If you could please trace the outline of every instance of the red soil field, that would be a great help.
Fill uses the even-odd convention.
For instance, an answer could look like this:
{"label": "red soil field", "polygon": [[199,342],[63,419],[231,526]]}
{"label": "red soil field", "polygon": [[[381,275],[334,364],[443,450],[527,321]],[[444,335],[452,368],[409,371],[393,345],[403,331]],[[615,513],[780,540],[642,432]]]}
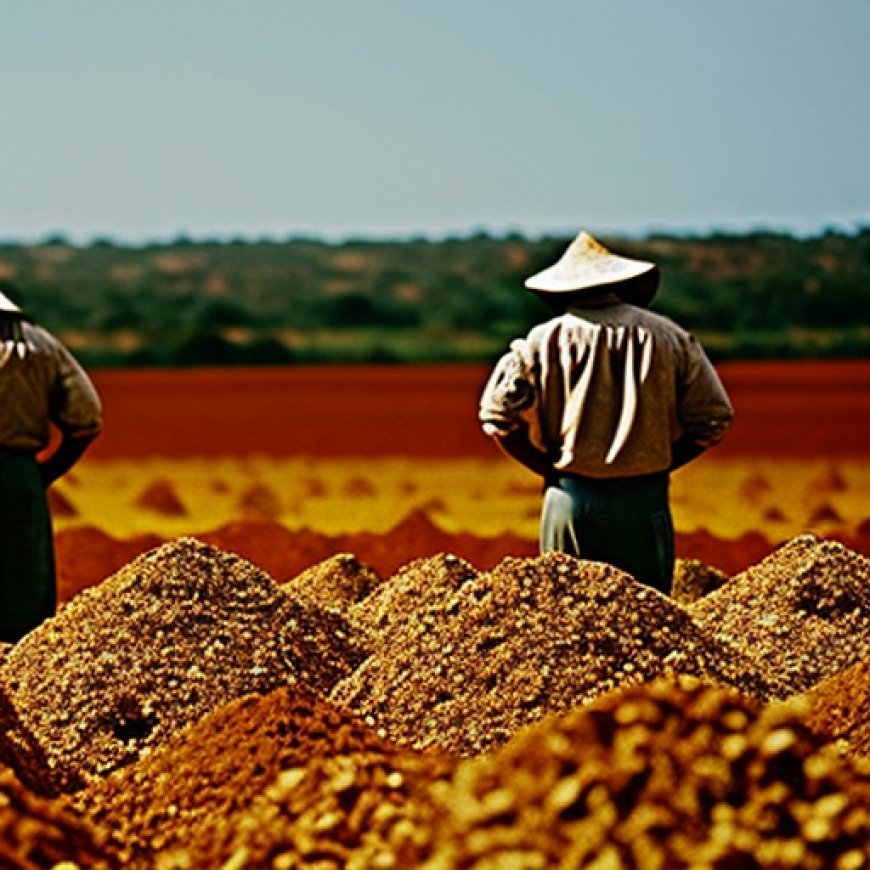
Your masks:
{"label": "red soil field", "polygon": [[[495,448],[478,428],[476,403],[489,371],[486,366],[444,365],[440,366],[383,366],[160,370],[106,370],[93,373],[105,407],[105,432],[88,454],[95,458],[123,458],[160,455],[169,457],[260,454],[270,456],[307,455],[327,457],[399,455],[427,457],[496,456]],[[837,362],[733,363],[718,367],[736,409],[736,420],[724,443],[716,449],[716,455],[771,455],[781,457],[870,455],[870,360]]]}

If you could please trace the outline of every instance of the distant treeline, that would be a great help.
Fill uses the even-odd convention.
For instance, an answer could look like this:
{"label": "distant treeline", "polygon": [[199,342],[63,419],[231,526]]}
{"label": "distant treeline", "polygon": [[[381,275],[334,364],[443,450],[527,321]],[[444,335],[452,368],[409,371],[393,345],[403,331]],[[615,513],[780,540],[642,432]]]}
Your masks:
{"label": "distant treeline", "polygon": [[[36,320],[63,338],[87,365],[177,365],[389,362],[490,361],[510,340],[550,313],[523,285],[525,277],[557,260],[571,239],[551,237],[528,239],[516,234],[498,237],[483,234],[446,240],[373,241],[353,240],[335,244],[302,238],[285,241],[195,241],[183,237],[170,243],[135,247],[102,240],[80,248],[57,236],[39,244],[0,243],[0,288]],[[660,264],[662,285],[652,308],[678,320],[702,339],[715,359],[870,357],[870,227],[852,233],[829,232],[810,239],[766,232],[688,236],[653,235],[641,240],[602,238],[616,251]]]}

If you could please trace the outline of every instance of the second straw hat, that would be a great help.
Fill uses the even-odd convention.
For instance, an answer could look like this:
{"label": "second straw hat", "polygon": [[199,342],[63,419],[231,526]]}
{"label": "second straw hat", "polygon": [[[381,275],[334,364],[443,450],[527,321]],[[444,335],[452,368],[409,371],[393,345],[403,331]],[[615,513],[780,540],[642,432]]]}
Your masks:
{"label": "second straw hat", "polygon": [[20,313],[21,309],[10,300],[4,293],[0,292],[0,312]]}
{"label": "second straw hat", "polygon": [[[602,286],[611,286],[616,293],[627,301],[637,304],[647,304],[654,294],[658,284],[658,270],[654,263],[628,258],[614,254],[587,232],[582,230],[555,264],[529,277],[524,283],[527,288],[538,292],[555,293],[575,292]],[[648,281],[634,281],[642,276],[648,276]],[[620,285],[625,285],[623,294]]]}

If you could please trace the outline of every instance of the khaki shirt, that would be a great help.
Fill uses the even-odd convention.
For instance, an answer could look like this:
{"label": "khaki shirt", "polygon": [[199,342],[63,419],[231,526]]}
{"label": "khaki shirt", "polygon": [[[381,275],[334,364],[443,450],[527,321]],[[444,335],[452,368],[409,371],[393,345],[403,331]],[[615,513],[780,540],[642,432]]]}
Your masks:
{"label": "khaki shirt", "polygon": [[699,343],[691,334],[666,317],[632,305],[616,302],[598,307],[576,308],[532,329],[527,337],[513,341],[507,353],[497,362],[480,401],[480,419],[485,433],[492,436],[504,435],[526,424],[532,444],[551,458],[555,469],[591,477],[623,477],[661,472],[671,467],[671,445],[684,434],[706,449],[721,440],[733,418],[733,410],[721,382]]}
{"label": "khaki shirt", "polygon": [[101,428],[101,403],[94,387],[86,373],[61,342],[44,329],[25,320],[21,322],[20,341],[0,341],[0,455],[21,452],[38,452],[48,444],[50,421],[71,435],[96,434]]}

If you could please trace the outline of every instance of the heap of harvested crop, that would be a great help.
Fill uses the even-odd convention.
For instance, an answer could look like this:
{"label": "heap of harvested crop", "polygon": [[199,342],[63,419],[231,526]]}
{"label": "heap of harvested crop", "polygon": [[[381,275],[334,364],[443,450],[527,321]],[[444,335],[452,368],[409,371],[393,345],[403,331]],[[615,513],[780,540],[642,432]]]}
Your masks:
{"label": "heap of harvested crop", "polygon": [[837,674],[822,681],[810,689],[803,698],[810,706],[805,720],[815,729],[833,739],[840,740],[848,751],[857,756],[870,757],[870,657],[865,659]]}
{"label": "heap of harvested crop", "polygon": [[322,562],[318,563],[282,585],[282,589],[296,600],[343,612],[352,605],[366,597],[383,582],[379,575],[370,567],[362,563],[353,554],[339,553]]}
{"label": "heap of harvested crop", "polygon": [[444,619],[446,602],[452,602],[459,589],[467,582],[477,577],[478,573],[472,565],[457,556],[443,553],[415,560],[404,566],[386,582],[352,608],[349,614],[354,623],[384,644],[394,632],[405,633],[410,630],[427,630]]}
{"label": "heap of harvested crop", "polygon": [[0,668],[0,750],[28,786],[45,794],[74,790],[135,759],[171,735],[222,704],[248,693],[265,693],[282,684],[298,682],[325,692],[363,657],[349,642],[347,626],[340,616],[292,601],[267,575],[246,561],[186,537],[144,554],[97,587],[80,594],[13,648]]}
{"label": "heap of harvested crop", "polygon": [[147,756],[70,797],[70,803],[93,823],[110,832],[110,843],[121,865],[151,865],[156,854],[167,856],[183,852],[188,862],[187,867],[221,866],[229,854],[219,860],[212,847],[221,840],[221,831],[284,771],[305,767],[320,756],[341,756],[363,751],[391,755],[398,753],[359,720],[334,708],[299,687],[284,686],[265,696],[246,696],[216,710]]}
{"label": "heap of harvested crop", "polygon": [[754,705],[730,691],[661,682],[630,688],[559,718],[551,718],[520,735],[498,753],[461,763],[448,786],[437,787],[436,795],[451,812],[435,835],[435,854],[426,868],[517,867],[643,867],[800,868],[806,870],[862,870],[867,867],[867,845],[870,840],[870,767],[838,758],[794,716],[781,711],[758,714]]}
{"label": "heap of harvested crop", "polygon": [[[173,851],[160,850],[160,825],[149,856],[147,840],[142,840],[141,866],[204,867],[326,867],[455,870],[476,867],[736,867],[864,870],[870,829],[870,765],[839,757],[801,722],[799,713],[781,708],[759,712],[759,704],[731,691],[682,678],[628,687],[561,716],[548,717],[492,754],[459,762],[384,745],[357,749],[350,740],[341,752],[329,752],[307,761],[288,752],[270,783],[243,808],[213,822],[210,837],[196,836]],[[259,761],[236,760],[249,774]],[[196,776],[193,757],[183,769]]]}
{"label": "heap of harvested crop", "polygon": [[675,563],[672,582],[671,595],[677,602],[685,605],[698,600],[726,583],[729,578],[724,572],[712,567],[697,559],[677,559]]}
{"label": "heap of harvested crop", "polygon": [[90,868],[100,870],[112,866],[107,859],[107,853],[102,846],[100,834],[79,817],[68,811],[57,801],[35,796],[23,787],[10,770],[0,768],[0,866],[6,870],[47,870],[61,866]]}
{"label": "heap of harvested crop", "polygon": [[782,676],[793,693],[798,693],[870,655],[870,560],[838,543],[805,535],[792,540],[755,566],[734,578],[723,587],[690,606],[689,611],[696,620],[721,639],[734,643],[759,663],[764,662]]}
{"label": "heap of harvested crop", "polygon": [[447,778],[453,766],[448,760],[427,754],[395,750],[390,753],[368,751],[319,758],[304,767],[289,768],[281,772],[270,787],[246,811],[222,829],[205,850],[193,856],[195,861],[186,866],[240,868],[346,868],[350,870],[371,870],[375,868],[409,868],[420,867],[436,841],[446,812],[428,795],[432,782]]}
{"label": "heap of harvested crop", "polygon": [[[667,673],[687,673],[736,687],[753,696],[765,698],[784,694],[778,682],[729,645],[709,638],[676,602],[612,567],[558,553],[525,559],[507,558],[491,573],[472,573],[460,582],[466,571],[436,573],[445,587],[432,589],[433,566],[426,559],[413,564],[379,590],[385,606],[370,621],[377,625],[379,613],[387,622],[388,631],[377,641],[373,655],[333,690],[332,699],[361,715],[395,741],[422,749],[434,746],[463,755],[478,754],[509,740],[519,729],[548,713],[566,710],[625,684],[646,681]],[[362,610],[374,603],[367,599],[358,606]]]}

